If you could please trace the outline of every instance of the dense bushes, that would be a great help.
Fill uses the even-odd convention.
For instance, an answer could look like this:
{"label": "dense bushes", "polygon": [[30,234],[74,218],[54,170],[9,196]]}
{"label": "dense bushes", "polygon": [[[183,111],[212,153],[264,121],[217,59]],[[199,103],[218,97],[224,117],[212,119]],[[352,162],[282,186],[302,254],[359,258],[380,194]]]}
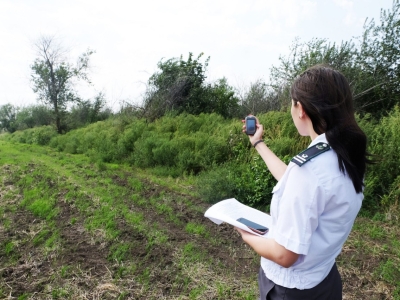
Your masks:
{"label": "dense bushes", "polygon": [[43,126],[52,124],[53,118],[53,114],[51,110],[47,107],[43,105],[33,105],[25,107],[20,108],[11,104],[6,104],[1,106],[0,107],[0,130],[6,131],[11,133],[17,130],[22,130],[30,128]]}
{"label": "dense bushes", "polygon": [[379,123],[371,121],[367,122],[365,119],[361,124],[369,139],[370,150],[376,163],[369,168],[366,177],[366,185],[364,206],[371,210],[376,210],[383,206],[397,205],[400,191],[400,182],[399,178],[400,174],[400,136],[399,132],[400,126],[400,108],[396,107],[388,116],[381,119]]}
{"label": "dense bushes", "polygon": [[[68,133],[64,135],[58,135],[47,141],[50,146],[58,150],[73,154],[77,153],[89,155],[93,162],[112,162],[127,163],[143,168],[152,168],[157,174],[167,176],[198,175],[199,192],[205,200],[212,202],[229,197],[235,197],[244,202],[257,206],[269,205],[270,193],[275,182],[262,161],[258,156],[241,130],[242,125],[240,120],[228,120],[216,114],[201,114],[197,116],[186,114],[166,116],[150,123],[143,119],[133,118],[129,120],[125,117],[108,119]],[[258,116],[265,127],[265,140],[277,154],[287,159],[308,145],[308,139],[300,138],[292,122],[290,114],[282,112],[272,112]],[[10,139],[20,142],[36,143],[36,140],[26,137],[33,134],[34,130],[28,130],[10,135]]]}
{"label": "dense bushes", "polygon": [[[242,123],[237,119],[226,119],[216,114],[201,114],[197,116],[182,114],[177,116],[169,115],[150,123],[143,119],[122,117],[109,119],[62,135],[57,135],[52,127],[48,126],[16,132],[7,136],[9,140],[25,143],[47,144],[56,149],[70,153],[79,153],[88,155],[94,162],[105,163],[109,162],[124,163],[143,168],[149,168],[159,175],[176,177],[195,174],[199,193],[205,201],[213,202],[226,198],[234,197],[245,203],[258,207],[268,206],[271,198],[271,190],[276,183],[262,160],[251,146],[246,135],[241,132]],[[398,132],[400,125],[400,108],[395,108],[390,114],[379,121],[372,119],[367,115],[358,120],[369,139],[369,151],[376,163],[368,167],[365,183],[365,197],[363,208],[365,213],[385,210],[396,205],[400,196],[400,136]],[[300,137],[288,112],[270,112],[259,116],[260,122],[265,126],[264,140],[277,155],[287,162],[297,153],[307,147],[310,142],[309,137]]]}
{"label": "dense bushes", "polygon": [[[216,164],[221,164],[230,157],[230,149],[227,140],[228,136],[225,131],[231,122],[216,114],[202,114],[198,116],[183,114],[175,117],[167,116],[151,123],[147,122],[143,119],[134,118],[129,122],[123,119],[114,118],[85,127],[56,137],[50,142],[50,146],[69,153],[84,153],[98,160],[105,162],[118,162],[129,163],[144,168],[159,168],[170,169],[171,175],[176,176],[184,174],[196,174]],[[239,122],[236,127],[240,126]]]}
{"label": "dense bushes", "polygon": [[57,137],[57,133],[54,127],[50,126],[44,126],[40,127],[29,129],[22,131],[17,131],[12,134],[4,136],[12,141],[29,144],[48,145],[53,137]]}
{"label": "dense bushes", "polygon": [[208,57],[203,64],[201,61],[202,53],[195,59],[190,52],[186,61],[182,56],[179,58],[172,58],[165,61],[162,60],[157,63],[158,71],[149,78],[143,101],[143,116],[150,120],[154,120],[172,112],[179,114],[183,112],[196,115],[203,113],[216,113],[227,118],[235,116],[237,113],[239,99],[235,95],[234,89],[230,86],[225,78],[220,79],[213,83],[206,82],[206,72],[210,57]]}
{"label": "dense bushes", "polygon": [[[24,107],[20,107],[9,104],[0,106],[0,131],[12,133],[18,130],[23,130],[31,128],[52,125],[54,125],[54,112],[48,106],[42,105],[32,105]],[[105,120],[112,116],[113,114],[111,110],[105,106],[106,102],[102,93],[100,93],[92,100],[82,100],[70,108],[70,111],[64,111],[60,116],[62,117],[60,125],[65,132],[82,127],[89,124]]]}

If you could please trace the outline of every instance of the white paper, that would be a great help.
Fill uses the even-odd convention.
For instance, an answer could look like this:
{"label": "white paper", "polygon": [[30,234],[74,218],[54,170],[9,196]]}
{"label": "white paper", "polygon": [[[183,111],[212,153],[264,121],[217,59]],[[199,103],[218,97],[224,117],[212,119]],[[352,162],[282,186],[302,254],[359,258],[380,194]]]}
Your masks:
{"label": "white paper", "polygon": [[261,235],[254,232],[245,225],[240,222],[236,221],[239,218],[245,218],[261,225],[271,228],[272,221],[271,216],[265,213],[243,204],[233,198],[224,200],[217,203],[212,206],[205,212],[205,216],[218,225],[224,222],[228,223],[234,226],[256,235],[267,238],[269,233]]}

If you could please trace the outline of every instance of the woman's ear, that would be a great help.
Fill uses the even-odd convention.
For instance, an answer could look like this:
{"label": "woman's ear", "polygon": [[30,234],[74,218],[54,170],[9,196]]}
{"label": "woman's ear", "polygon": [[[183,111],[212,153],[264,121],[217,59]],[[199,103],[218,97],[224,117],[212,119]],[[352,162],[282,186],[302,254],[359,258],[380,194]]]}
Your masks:
{"label": "woman's ear", "polygon": [[300,119],[304,118],[304,117],[306,114],[303,108],[301,103],[299,101],[297,104],[298,108],[296,109],[298,109],[299,117]]}

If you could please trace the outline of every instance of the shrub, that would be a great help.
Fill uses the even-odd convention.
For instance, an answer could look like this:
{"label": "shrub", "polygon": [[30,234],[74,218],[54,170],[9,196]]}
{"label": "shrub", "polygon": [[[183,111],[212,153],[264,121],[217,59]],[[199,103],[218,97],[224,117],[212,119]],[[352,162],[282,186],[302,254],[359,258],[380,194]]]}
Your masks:
{"label": "shrub", "polygon": [[[128,163],[143,168],[153,168],[154,174],[177,177],[187,174],[198,175],[198,189],[201,197],[210,202],[233,197],[249,205],[264,207],[269,205],[271,191],[276,182],[255,150],[250,144],[248,138],[242,131],[240,120],[227,120],[215,114],[201,114],[197,116],[183,114],[175,116],[170,114],[151,123],[135,117],[114,118],[92,124],[59,136],[50,125],[16,132],[1,137],[16,142],[32,144],[49,145],[57,150],[72,153],[85,153],[93,163],[105,162]],[[375,121],[368,114],[361,118],[357,116],[358,122],[368,137],[369,149],[377,163],[368,167],[365,179],[365,184],[363,210],[365,214],[384,211],[395,206],[399,199],[400,165],[400,136],[397,131],[400,126],[400,108],[396,107],[387,117]],[[289,112],[269,112],[258,116],[264,127],[264,141],[278,157],[287,161],[310,144],[310,138],[299,136]]]}
{"label": "shrub", "polygon": [[21,131],[17,131],[7,136],[8,140],[17,142],[22,143],[33,144],[44,145],[48,145],[53,137],[57,136],[57,132],[55,131],[54,127],[50,126],[42,126],[28,129]]}
{"label": "shrub", "polygon": [[153,149],[157,147],[158,145],[162,144],[163,140],[158,138],[157,135],[151,132],[146,132],[135,142],[134,146],[135,150],[134,155],[134,163],[136,166],[146,168],[155,166],[153,155]]}
{"label": "shrub", "polygon": [[[240,168],[240,165],[235,165],[231,163],[227,163],[219,167],[215,167],[209,171],[205,171],[199,174],[196,181],[198,189],[198,193],[203,200],[210,203],[215,203],[224,199],[235,197],[235,189],[236,189],[234,180],[232,176],[236,168]],[[239,198],[236,199],[240,200]]]}
{"label": "shrub", "polygon": [[374,211],[388,208],[390,205],[394,204],[396,191],[396,186],[395,182],[400,174],[400,137],[399,133],[400,123],[400,108],[396,107],[388,116],[383,118],[377,123],[372,123],[362,122],[360,123],[367,134],[369,141],[369,150],[372,154],[376,164],[369,166],[366,176],[365,183],[365,199],[362,207],[369,211]]}

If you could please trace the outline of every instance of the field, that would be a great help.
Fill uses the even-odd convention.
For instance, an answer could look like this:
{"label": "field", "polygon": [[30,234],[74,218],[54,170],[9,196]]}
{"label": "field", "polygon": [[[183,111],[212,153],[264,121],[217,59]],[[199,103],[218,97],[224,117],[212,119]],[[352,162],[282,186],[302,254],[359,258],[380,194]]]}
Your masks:
{"label": "field", "polygon": [[[46,147],[0,141],[0,299],[257,299],[258,292],[256,275],[259,267],[259,258],[241,240],[239,235],[228,225],[217,226],[202,216],[209,205],[197,196],[193,177],[176,179],[155,177],[149,170],[135,169],[127,165],[109,164],[92,161],[84,155],[72,155],[58,152]],[[400,299],[400,230],[394,214],[372,220],[359,217],[338,261],[339,270],[342,275],[344,290],[344,299]]]}

